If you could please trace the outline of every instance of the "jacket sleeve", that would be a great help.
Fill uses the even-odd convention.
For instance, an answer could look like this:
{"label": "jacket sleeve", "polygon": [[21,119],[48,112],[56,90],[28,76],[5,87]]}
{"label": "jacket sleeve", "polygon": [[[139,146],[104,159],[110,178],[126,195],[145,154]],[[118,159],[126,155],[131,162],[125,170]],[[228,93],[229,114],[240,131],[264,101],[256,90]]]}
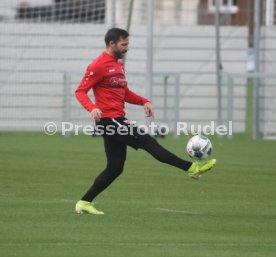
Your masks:
{"label": "jacket sleeve", "polygon": [[128,89],[130,88],[126,87],[125,97],[125,101],[129,103],[139,105],[143,105],[148,102],[150,102],[149,100],[143,97],[136,94],[130,90]]}
{"label": "jacket sleeve", "polygon": [[100,67],[96,67],[93,63],[89,65],[80,83],[75,92],[75,96],[77,99],[86,110],[90,112],[94,109],[98,107],[94,104],[88,96],[88,91],[91,89],[98,83],[102,80],[102,75]]}

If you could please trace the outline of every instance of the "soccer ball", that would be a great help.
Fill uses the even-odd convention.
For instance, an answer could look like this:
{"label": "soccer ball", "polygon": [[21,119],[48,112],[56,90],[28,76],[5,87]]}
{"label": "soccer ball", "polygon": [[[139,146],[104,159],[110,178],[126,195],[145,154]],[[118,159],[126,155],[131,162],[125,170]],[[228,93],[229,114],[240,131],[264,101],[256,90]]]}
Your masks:
{"label": "soccer ball", "polygon": [[190,157],[194,159],[201,160],[205,159],[211,155],[212,150],[212,146],[211,141],[205,136],[201,135],[198,135],[191,137],[187,144],[187,152]]}

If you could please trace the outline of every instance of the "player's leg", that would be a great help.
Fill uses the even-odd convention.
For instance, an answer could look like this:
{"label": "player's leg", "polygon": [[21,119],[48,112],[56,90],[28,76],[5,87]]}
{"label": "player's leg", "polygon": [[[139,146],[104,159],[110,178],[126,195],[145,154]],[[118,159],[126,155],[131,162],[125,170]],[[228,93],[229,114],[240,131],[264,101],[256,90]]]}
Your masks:
{"label": "player's leg", "polygon": [[186,171],[192,166],[192,162],[188,161],[185,160],[180,158],[159,144],[156,139],[147,134],[145,135],[139,136],[140,139],[139,144],[139,148],[140,148],[146,151],[154,157],[154,158],[163,163],[165,163],[181,169]]}
{"label": "player's leg", "polygon": [[[117,142],[121,144],[128,145],[136,149],[140,148],[145,150],[151,154],[155,158],[161,162],[171,165],[186,171],[192,166],[192,162],[187,161],[180,158],[175,155],[167,150],[163,147],[152,137],[148,134],[144,133],[135,126],[128,123],[128,120],[122,117],[120,118],[110,119],[104,122],[105,127],[108,125],[113,127],[116,132],[111,135],[105,135],[109,138],[112,138],[113,142]],[[118,128],[122,129],[123,133],[118,133]]]}
{"label": "player's leg", "polygon": [[83,197],[82,200],[90,201],[90,202],[100,193],[105,189],[122,173],[126,157],[127,148],[126,145],[120,143],[112,140],[112,138],[108,137],[104,137],[104,143],[107,161],[107,163],[106,167],[99,175],[95,180],[92,186]]}
{"label": "player's leg", "polygon": [[[127,147],[126,145],[119,142],[113,141],[111,137],[104,137],[104,142],[107,161],[107,166],[98,176],[94,181],[92,185],[76,206],[76,211],[80,213],[82,211],[77,211],[77,205],[82,205],[93,206],[88,208],[90,211],[83,210],[86,212],[93,214],[102,214],[104,213],[99,213],[91,203],[95,197],[103,191],[122,173],[126,157]],[[79,206],[79,209],[82,209],[81,206]]]}
{"label": "player's leg", "polygon": [[128,134],[120,134],[116,133],[116,134],[112,136],[115,141],[128,145],[136,149],[140,148],[145,150],[149,153],[156,159],[161,162],[174,166],[188,172],[189,175],[194,178],[197,178],[205,172],[212,168],[216,161],[212,159],[205,164],[201,165],[199,163],[187,161],[178,157],[163,147],[152,137],[148,134],[143,133],[135,126],[126,125],[125,118],[119,118],[117,119],[112,119],[112,121],[115,126],[119,126],[128,127]]}
{"label": "player's leg", "polygon": [[198,162],[190,162],[182,159],[178,157],[160,145],[154,138],[149,135],[142,135],[144,136],[138,136],[138,138],[140,137],[140,141],[141,143],[139,148],[143,149],[150,153],[153,157],[161,162],[177,167],[188,172],[189,175],[193,178],[198,178],[204,173],[209,170],[215,165],[216,161],[215,159],[210,160],[203,164],[201,164]]}
{"label": "player's leg", "polygon": [[149,153],[155,158],[159,161],[176,167],[186,171],[192,166],[192,162],[187,161],[180,158],[175,155],[163,147],[152,137],[148,134],[143,133],[135,126],[127,125],[124,118],[118,118],[116,119],[111,119],[109,125],[114,125],[116,131],[119,127],[127,129],[127,134],[124,129],[124,133],[115,133],[106,137],[113,138],[113,142],[117,142],[121,144],[128,145],[136,149],[140,148],[145,150]]}

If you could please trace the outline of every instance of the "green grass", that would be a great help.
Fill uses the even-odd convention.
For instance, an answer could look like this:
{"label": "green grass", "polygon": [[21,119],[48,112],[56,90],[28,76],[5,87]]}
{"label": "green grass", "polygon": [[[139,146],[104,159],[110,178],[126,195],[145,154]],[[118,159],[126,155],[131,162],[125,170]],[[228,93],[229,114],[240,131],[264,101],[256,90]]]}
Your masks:
{"label": "green grass", "polygon": [[[18,256],[23,257],[86,257],[90,256],[101,257],[265,257],[276,256],[276,207],[275,203],[276,189],[276,141],[254,141],[242,135],[235,136],[233,140],[212,138],[214,150],[213,155],[219,161],[213,171],[205,175],[198,181],[190,179],[187,175],[172,167],[158,162],[141,150],[137,151],[129,149],[124,173],[115,183],[96,199],[96,206],[105,212],[105,216],[78,215],[74,213],[74,205],[90,185],[97,174],[104,168],[105,161],[102,139],[85,136],[48,136],[37,133],[0,133],[0,205],[1,209],[0,229],[0,255],[4,257]],[[186,156],[185,149],[187,138],[177,140],[167,138],[159,143],[181,156]]]}

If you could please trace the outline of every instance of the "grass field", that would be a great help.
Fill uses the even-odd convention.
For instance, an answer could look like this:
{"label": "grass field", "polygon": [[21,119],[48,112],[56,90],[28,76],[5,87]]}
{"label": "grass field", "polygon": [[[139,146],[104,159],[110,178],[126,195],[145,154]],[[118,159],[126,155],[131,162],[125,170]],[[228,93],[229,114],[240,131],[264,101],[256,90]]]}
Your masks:
{"label": "grass field", "polygon": [[[105,212],[105,216],[78,215],[74,213],[74,205],[90,185],[95,177],[104,167],[105,160],[102,139],[85,136],[63,137],[59,135],[48,136],[37,133],[0,133],[0,179],[1,183],[0,196],[1,217],[0,257],[66,257],[204,257],[267,257],[276,256],[276,141],[254,141],[243,135],[238,135],[232,140],[212,138],[214,150],[213,154],[218,160],[217,167],[198,181],[190,179],[187,175],[174,168],[158,162],[141,150],[137,152],[129,149],[124,173],[110,188],[97,198],[96,206]],[[186,156],[185,149],[187,138],[177,140],[167,138],[159,143],[181,156]]]}

